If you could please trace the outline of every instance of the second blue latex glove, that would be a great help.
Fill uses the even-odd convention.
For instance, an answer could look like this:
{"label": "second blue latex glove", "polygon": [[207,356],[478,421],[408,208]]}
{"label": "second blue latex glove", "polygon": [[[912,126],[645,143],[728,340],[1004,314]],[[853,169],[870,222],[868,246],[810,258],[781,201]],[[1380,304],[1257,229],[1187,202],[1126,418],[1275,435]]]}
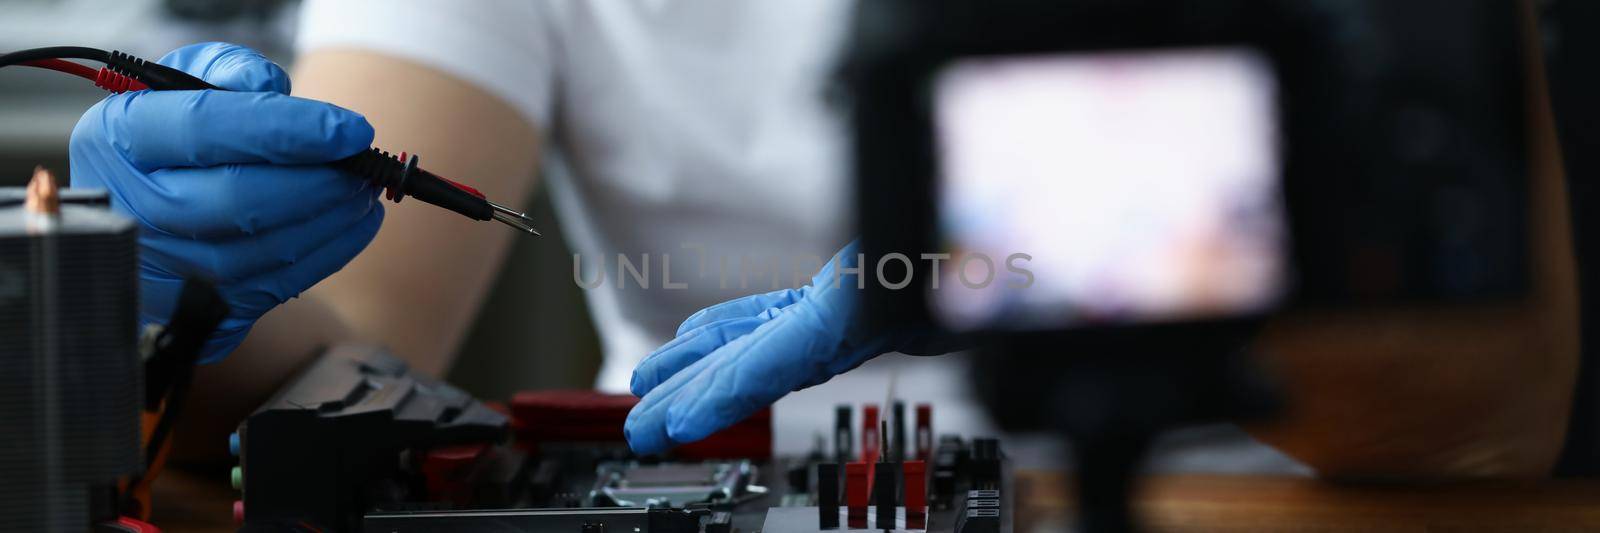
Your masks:
{"label": "second blue latex glove", "polygon": [[217,361],[239,344],[260,316],[343,267],[374,238],[384,216],[375,187],[324,164],[365,150],[373,140],[373,129],[361,115],[330,104],[287,96],[291,85],[284,71],[253,50],[219,42],[182,47],[159,60],[230,91],[142,91],[110,96],[89,110],[75,127],[70,146],[72,187],[108,189],[113,209],[140,223],[140,325],[165,322],[171,315],[185,276],[201,276],[214,281],[232,311],[202,350],[202,361]]}
{"label": "second blue latex glove", "polygon": [[897,351],[921,355],[940,353],[925,336],[864,330],[859,319],[860,274],[854,272],[860,260],[856,243],[843,248],[805,287],[750,296],[715,305],[693,314],[680,326],[676,338],[656,350],[636,367],[631,385],[632,393],[642,398],[626,418],[625,434],[631,449],[640,454],[658,453],[678,444],[700,440],[755,413],[791,391],[819,384],[880,354]]}

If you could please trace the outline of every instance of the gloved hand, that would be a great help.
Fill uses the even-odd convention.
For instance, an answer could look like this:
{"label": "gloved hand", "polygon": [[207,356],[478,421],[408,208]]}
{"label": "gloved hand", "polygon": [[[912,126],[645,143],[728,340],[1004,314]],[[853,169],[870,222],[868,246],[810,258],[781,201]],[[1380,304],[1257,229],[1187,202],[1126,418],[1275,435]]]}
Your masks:
{"label": "gloved hand", "polygon": [[625,436],[636,454],[658,453],[678,444],[696,441],[743,419],[790,392],[821,383],[880,354],[896,351],[918,355],[942,354],[947,346],[930,335],[871,331],[859,321],[859,274],[840,270],[855,269],[861,260],[854,242],[836,254],[806,286],[739,298],[700,310],[681,324],[674,339],[652,353],[635,368],[630,391],[643,400],[632,409],[625,423]]}
{"label": "gloved hand", "polygon": [[140,325],[165,322],[171,315],[185,276],[198,275],[213,280],[232,311],[202,350],[201,361],[217,361],[237,346],[260,316],[343,267],[374,238],[384,216],[374,186],[322,164],[352,155],[370,146],[374,130],[361,115],[329,104],[287,96],[291,85],[284,71],[253,50],[223,43],[189,45],[169,53],[159,61],[231,91],[142,91],[110,96],[90,109],[75,126],[70,145],[72,187],[109,189],[112,209],[140,223]]}

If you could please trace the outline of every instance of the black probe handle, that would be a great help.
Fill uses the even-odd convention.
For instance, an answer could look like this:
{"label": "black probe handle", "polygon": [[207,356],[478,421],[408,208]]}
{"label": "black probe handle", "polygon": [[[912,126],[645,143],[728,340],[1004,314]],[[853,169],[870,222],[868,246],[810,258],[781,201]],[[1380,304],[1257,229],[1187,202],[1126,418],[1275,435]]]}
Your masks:
{"label": "black probe handle", "polygon": [[408,181],[409,187],[408,194],[428,203],[441,207],[480,221],[487,221],[493,218],[493,208],[486,199],[467,192],[428,171],[418,169],[417,175]]}
{"label": "black probe handle", "polygon": [[417,156],[403,160],[376,148],[370,148],[352,156],[333,162],[334,167],[370,180],[388,191],[388,197],[397,203],[406,196],[412,196],[422,201],[447,209],[476,220],[485,221],[493,218],[493,208],[485,198],[456,185],[432,173],[417,167]]}
{"label": "black probe handle", "polygon": [[105,62],[112,71],[135,79],[144,83],[153,90],[225,90],[178,69],[152,62],[118,51],[111,51]]}
{"label": "black probe handle", "polygon": [[[391,199],[398,203],[404,196],[413,196],[420,200],[477,220],[486,221],[493,218],[493,208],[484,197],[464,189],[430,172],[416,167],[416,156],[404,162],[374,147],[333,163],[337,167],[367,179],[389,190]],[[152,62],[118,51],[109,52],[106,63],[112,70],[143,82],[153,90],[225,90],[178,69]]]}

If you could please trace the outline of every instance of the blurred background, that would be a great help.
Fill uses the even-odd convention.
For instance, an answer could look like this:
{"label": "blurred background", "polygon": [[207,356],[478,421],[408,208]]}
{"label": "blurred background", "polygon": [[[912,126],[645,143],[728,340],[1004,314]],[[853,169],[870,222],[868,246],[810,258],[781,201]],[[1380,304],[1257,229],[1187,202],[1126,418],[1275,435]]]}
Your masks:
{"label": "blurred background", "polygon": [[[581,289],[572,280],[572,252],[559,231],[547,231],[542,239],[518,239],[446,378],[479,398],[505,398],[520,390],[592,387],[601,362],[599,345]],[[178,47],[195,42],[227,41],[255,48],[291,72],[299,1],[291,0],[0,0],[6,16],[0,20],[0,51],[54,45],[78,45],[121,51],[153,60]],[[61,175],[70,175],[68,146],[72,130],[82,113],[106,95],[101,90],[74,78],[38,69],[8,69],[0,79],[0,186],[22,186],[36,165],[45,165]],[[900,355],[881,356],[858,370],[835,379],[834,387],[793,393],[776,407],[788,421],[776,429],[786,452],[799,453],[811,446],[814,428],[830,427],[832,410],[815,408],[843,401],[866,402],[881,399],[885,382],[896,379],[905,390],[942,390],[964,398],[966,383],[950,381],[966,369],[968,354],[953,354],[932,360]],[[1148,468],[1155,471],[1311,473],[1307,467],[1257,442],[1232,425],[1212,425],[1178,431],[1162,438]],[[1060,466],[1067,455],[1053,435],[1012,435],[1008,450],[1020,465],[1040,467]],[[973,434],[993,434],[995,430],[975,400],[941,406],[941,427]],[[527,200],[536,228],[558,228],[545,187]],[[840,390],[858,391],[851,398],[835,396]]]}
{"label": "blurred background", "polygon": [[[559,232],[551,231],[544,238],[518,240],[448,379],[483,398],[502,398],[519,389],[591,387],[600,359],[598,344],[583,297],[571,278],[571,255]],[[54,45],[77,45],[119,50],[152,60],[181,45],[205,41],[227,41],[255,48],[290,71],[298,2],[289,0],[0,0],[0,51]],[[68,144],[73,127],[85,110],[106,94],[78,79],[38,69],[8,69],[0,79],[0,186],[23,186],[35,165],[43,165],[62,175],[69,175]],[[540,190],[529,202],[538,227],[556,228],[548,198]],[[526,353],[533,346],[539,353]]]}
{"label": "blurred background", "polygon": [[[600,348],[581,289],[573,281],[573,256],[560,231],[547,231],[543,239],[518,239],[445,379],[482,399],[500,399],[522,390],[592,387],[600,363]],[[0,51],[54,45],[79,45],[122,51],[153,60],[186,43],[226,40],[254,48],[292,72],[298,0],[0,0]],[[1496,308],[1480,314],[1455,313],[1444,317],[1395,313],[1344,317],[1321,315],[1298,316],[1272,338],[1283,351],[1302,351],[1317,357],[1295,384],[1327,384],[1323,389],[1306,389],[1305,396],[1328,399],[1324,411],[1347,432],[1381,434],[1392,428],[1366,426],[1348,407],[1351,391],[1405,374],[1338,373],[1351,358],[1342,340],[1359,340],[1375,331],[1389,343],[1371,358],[1445,352],[1492,356],[1506,350],[1541,350],[1545,346],[1512,334],[1502,343],[1482,343],[1472,334],[1490,330],[1531,331],[1530,340],[1557,335],[1511,320],[1524,318],[1523,308]],[[36,69],[8,69],[0,79],[0,186],[22,186],[38,164],[70,177],[68,141],[81,114],[106,94],[80,80]],[[804,406],[804,415],[777,429],[777,439],[792,453],[810,448],[814,429],[829,427],[832,412],[824,407],[840,402],[867,402],[881,400],[886,380],[902,390],[946,392],[967,384],[951,380],[966,367],[965,356],[953,355],[913,362],[906,356],[884,356],[834,381],[835,388],[859,391],[859,396],[841,397],[815,388],[792,395],[777,407]],[[1148,469],[1157,472],[1209,472],[1311,475],[1311,469],[1226,424],[1177,431],[1160,440]],[[1551,208],[1562,198],[1557,157],[1541,101],[1535,98],[1535,176],[1541,176],[1541,250],[1555,250],[1540,265],[1566,268],[1565,210]],[[1054,436],[1011,436],[1006,448],[1020,467],[1059,467],[1067,455]],[[974,428],[961,433],[978,435],[996,432],[976,402],[940,406],[942,427]],[[525,200],[537,228],[559,228],[544,187]],[[1567,285],[1547,284],[1544,299],[1567,303],[1573,291]],[[1525,387],[1512,382],[1507,398],[1521,397]],[[1341,435],[1322,433],[1317,436],[1334,443]],[[1303,338],[1312,341],[1300,346],[1290,342]],[[1455,343],[1434,343],[1436,338],[1453,339]],[[1329,334],[1296,337],[1306,331]],[[1465,407],[1478,410],[1485,401]]]}

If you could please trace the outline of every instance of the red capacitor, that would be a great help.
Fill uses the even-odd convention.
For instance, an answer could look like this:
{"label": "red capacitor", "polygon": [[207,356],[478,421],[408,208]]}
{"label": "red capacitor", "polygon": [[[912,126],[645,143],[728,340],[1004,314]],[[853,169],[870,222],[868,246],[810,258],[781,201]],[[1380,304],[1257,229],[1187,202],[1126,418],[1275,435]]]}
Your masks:
{"label": "red capacitor", "polygon": [[879,414],[879,409],[877,405],[868,404],[863,406],[861,460],[868,464],[876,463],[880,455]]}
{"label": "red capacitor", "polygon": [[928,461],[933,451],[933,442],[931,423],[931,404],[921,403],[916,405],[915,450],[916,458],[920,461]]}
{"label": "red capacitor", "polygon": [[706,460],[736,458],[748,458],[758,460],[771,459],[773,446],[773,436],[770,408],[755,414],[741,422],[717,432],[703,440],[678,446],[672,452],[676,458],[687,460]]}
{"label": "red capacitor", "polygon": [[907,512],[925,512],[927,505],[927,488],[926,463],[922,461],[907,461],[902,464],[904,500]]}
{"label": "red capacitor", "polygon": [[472,487],[467,481],[478,462],[491,451],[490,444],[470,444],[468,445],[447,446],[430,449],[422,458],[419,470],[423,475],[430,496],[440,501],[450,501],[460,504],[468,503],[472,496]]}
{"label": "red capacitor", "polygon": [[903,476],[903,494],[907,529],[926,529],[927,517],[927,490],[926,463],[920,460],[904,462],[902,466]]}
{"label": "red capacitor", "polygon": [[845,498],[849,516],[853,519],[859,515],[864,521],[870,501],[870,486],[871,464],[862,462],[853,462],[846,465],[846,475]]}
{"label": "red capacitor", "polygon": [[[537,449],[541,443],[623,442],[622,428],[628,414],[640,399],[626,394],[608,394],[590,390],[547,390],[518,392],[511,398],[509,409],[518,446],[527,449]],[[771,409],[767,408],[699,442],[686,444],[673,450],[675,456],[682,459],[698,460],[739,457],[763,460],[771,458],[773,441]]]}

